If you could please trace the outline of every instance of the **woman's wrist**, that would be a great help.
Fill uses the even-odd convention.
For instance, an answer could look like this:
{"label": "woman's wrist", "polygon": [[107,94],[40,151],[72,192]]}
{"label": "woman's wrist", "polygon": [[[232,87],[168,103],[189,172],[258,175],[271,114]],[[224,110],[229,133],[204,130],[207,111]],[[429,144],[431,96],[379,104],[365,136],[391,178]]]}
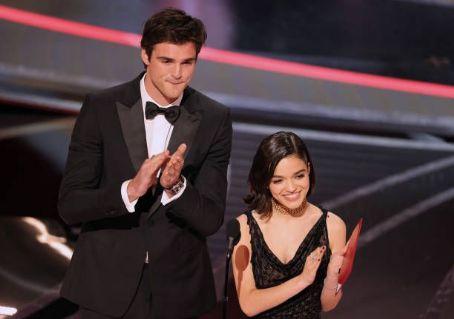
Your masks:
{"label": "woman's wrist", "polygon": [[337,282],[339,277],[339,273],[330,273],[328,272],[325,278],[325,280],[336,282]]}
{"label": "woman's wrist", "polygon": [[328,289],[329,290],[337,290],[338,286],[338,276],[326,276],[324,280],[324,288]]}
{"label": "woman's wrist", "polygon": [[305,289],[313,283],[313,281],[311,281],[302,274],[297,278],[299,278],[298,283],[298,288],[301,290]]}

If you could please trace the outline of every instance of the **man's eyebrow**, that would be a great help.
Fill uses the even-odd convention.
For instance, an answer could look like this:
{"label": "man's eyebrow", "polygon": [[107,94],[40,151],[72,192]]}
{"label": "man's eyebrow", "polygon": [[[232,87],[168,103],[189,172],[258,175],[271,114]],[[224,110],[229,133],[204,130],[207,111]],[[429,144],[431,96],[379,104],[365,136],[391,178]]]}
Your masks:
{"label": "man's eyebrow", "polygon": [[166,56],[158,56],[157,59],[162,59],[174,61],[174,59]]}
{"label": "man's eyebrow", "polygon": [[[157,59],[164,60],[172,61],[176,61],[175,59],[170,57],[164,56],[158,56]],[[191,62],[196,61],[196,58],[195,57],[192,57],[182,60],[182,62]]]}

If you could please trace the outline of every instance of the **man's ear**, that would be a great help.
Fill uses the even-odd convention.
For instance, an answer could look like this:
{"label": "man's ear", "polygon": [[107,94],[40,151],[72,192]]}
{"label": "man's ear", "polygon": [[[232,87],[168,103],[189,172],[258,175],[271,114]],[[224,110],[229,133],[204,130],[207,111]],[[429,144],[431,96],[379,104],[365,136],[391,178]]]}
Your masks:
{"label": "man's ear", "polygon": [[150,62],[149,59],[148,55],[145,49],[141,49],[141,58],[143,63],[148,66]]}

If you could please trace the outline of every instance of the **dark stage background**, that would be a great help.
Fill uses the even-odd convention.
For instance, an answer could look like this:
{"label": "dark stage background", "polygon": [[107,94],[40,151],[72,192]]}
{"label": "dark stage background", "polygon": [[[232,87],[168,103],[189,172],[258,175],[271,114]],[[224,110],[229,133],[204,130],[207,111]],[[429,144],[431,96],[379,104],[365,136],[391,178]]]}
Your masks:
{"label": "dark stage background", "polygon": [[[241,199],[247,192],[246,176],[257,144],[265,136],[279,130],[293,130],[306,141],[313,157],[317,174],[317,187],[310,200],[334,211],[346,221],[350,233],[357,220],[363,216],[365,223],[353,275],[345,287],[343,301],[333,312],[323,314],[323,318],[454,318],[454,231],[454,40],[454,1],[445,0],[293,1],[114,1],[0,0],[0,185],[0,318],[17,310],[16,318],[77,318],[76,308],[58,298],[58,288],[68,264],[79,229],[66,227],[56,213],[56,200],[72,127],[84,96],[88,92],[132,79],[142,70],[137,40],[147,16],[166,6],[178,7],[204,20],[208,30],[207,48],[202,51],[192,86],[231,107],[234,123],[234,138],[229,177],[227,220],[241,214],[245,207]],[[222,290],[225,255],[225,232],[223,228],[208,240],[220,299]],[[232,298],[229,310],[233,319],[242,317],[231,288]],[[219,307],[205,318],[222,318]]]}

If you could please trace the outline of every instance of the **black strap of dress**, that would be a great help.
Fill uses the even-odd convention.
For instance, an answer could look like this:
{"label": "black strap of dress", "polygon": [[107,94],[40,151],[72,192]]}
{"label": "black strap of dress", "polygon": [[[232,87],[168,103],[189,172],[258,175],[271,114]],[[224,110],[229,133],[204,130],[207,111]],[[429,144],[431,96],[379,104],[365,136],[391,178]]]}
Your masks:
{"label": "black strap of dress", "polygon": [[[302,272],[307,257],[313,250],[322,245],[326,245],[327,250],[323,257],[315,279],[314,283],[293,297],[281,304],[254,317],[255,318],[302,318],[307,319],[320,318],[321,308],[320,297],[331,253],[329,245],[326,223],[327,210],[322,210],[323,214],[315,224],[301,243],[294,257],[286,264],[282,263],[270,249],[266,243],[260,228],[251,211],[246,212],[247,220],[251,237],[251,246],[252,250],[251,257],[252,268],[256,286],[259,289],[272,287],[280,284],[294,277]],[[285,234],[282,234],[285,241]]]}

